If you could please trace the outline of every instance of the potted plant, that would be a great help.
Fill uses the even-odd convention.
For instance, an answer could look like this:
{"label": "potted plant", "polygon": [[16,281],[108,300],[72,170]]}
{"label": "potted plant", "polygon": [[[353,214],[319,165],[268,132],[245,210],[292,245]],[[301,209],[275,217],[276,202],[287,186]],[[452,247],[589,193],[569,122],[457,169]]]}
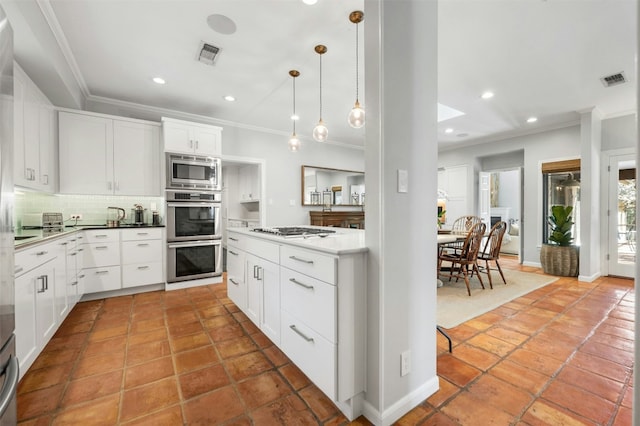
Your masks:
{"label": "potted plant", "polygon": [[446,214],[446,210],[439,210],[437,216],[437,221],[438,229],[441,229],[444,221],[444,215]]}
{"label": "potted plant", "polygon": [[548,243],[542,245],[540,255],[541,264],[545,273],[561,276],[577,276],[579,263],[579,248],[573,244],[572,228],[574,224],[571,214],[573,210],[572,206],[555,205],[551,207],[551,214],[548,218],[548,223],[551,232],[548,239]]}

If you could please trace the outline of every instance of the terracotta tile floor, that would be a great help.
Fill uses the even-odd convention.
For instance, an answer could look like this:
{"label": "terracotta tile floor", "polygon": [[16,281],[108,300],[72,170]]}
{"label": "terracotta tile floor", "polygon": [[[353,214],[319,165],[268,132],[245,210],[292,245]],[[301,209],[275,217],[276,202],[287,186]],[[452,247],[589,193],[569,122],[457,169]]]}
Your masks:
{"label": "terracotta tile floor", "polygon": [[[133,425],[223,424],[228,425],[339,425],[348,423],[331,402],[227,299],[225,283],[171,292],[154,292],[78,304],[18,386],[18,412],[20,424]],[[631,425],[634,290],[632,279],[602,278],[593,283],[579,283],[576,279],[562,278],[555,282],[448,331],[454,342],[453,354],[449,354],[446,340],[438,334],[438,371],[441,389],[397,422],[402,425]],[[504,267],[540,273],[538,269],[519,266],[515,260],[503,259]],[[353,424],[371,424],[362,417]]]}

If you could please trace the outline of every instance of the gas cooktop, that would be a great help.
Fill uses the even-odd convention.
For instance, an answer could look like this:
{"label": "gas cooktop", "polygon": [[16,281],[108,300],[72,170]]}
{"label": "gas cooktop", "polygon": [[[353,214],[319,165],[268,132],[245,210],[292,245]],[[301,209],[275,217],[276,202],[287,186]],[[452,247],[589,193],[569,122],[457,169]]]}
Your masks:
{"label": "gas cooktop", "polygon": [[251,231],[255,232],[264,233],[273,235],[286,237],[305,236],[309,236],[316,235],[322,237],[326,236],[329,234],[336,232],[332,230],[313,228],[307,227],[287,226],[289,227],[279,227],[259,228],[255,228]]}

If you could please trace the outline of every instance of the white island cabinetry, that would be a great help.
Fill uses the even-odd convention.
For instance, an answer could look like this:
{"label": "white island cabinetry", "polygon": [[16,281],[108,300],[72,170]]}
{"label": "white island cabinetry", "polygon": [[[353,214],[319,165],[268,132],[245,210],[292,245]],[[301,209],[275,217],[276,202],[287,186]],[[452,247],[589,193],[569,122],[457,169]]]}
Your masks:
{"label": "white island cabinetry", "polygon": [[[254,232],[245,228],[229,228],[227,242],[228,296],[340,409],[350,420],[359,415],[363,398],[365,373],[366,293],[366,250],[363,230],[341,229],[328,237],[286,238]],[[242,287],[246,281],[246,292]]]}

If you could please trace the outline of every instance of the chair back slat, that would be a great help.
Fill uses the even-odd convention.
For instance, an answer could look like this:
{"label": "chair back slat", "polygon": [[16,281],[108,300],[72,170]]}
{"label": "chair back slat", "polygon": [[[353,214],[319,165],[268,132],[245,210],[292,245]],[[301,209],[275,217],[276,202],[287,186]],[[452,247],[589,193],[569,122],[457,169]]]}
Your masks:
{"label": "chair back slat", "polygon": [[492,227],[490,231],[484,248],[482,252],[483,257],[486,257],[492,259],[498,259],[500,250],[503,238],[506,232],[507,224],[503,221],[499,221]]}
{"label": "chair back slat", "polygon": [[475,224],[481,223],[481,218],[477,216],[470,215],[466,215],[460,217],[456,219],[452,225],[451,232],[455,234],[466,234],[472,229]]}
{"label": "chair back slat", "polygon": [[472,262],[476,259],[480,249],[482,240],[484,234],[486,229],[486,225],[481,222],[474,224],[468,233],[464,243],[460,257],[467,260]]}

